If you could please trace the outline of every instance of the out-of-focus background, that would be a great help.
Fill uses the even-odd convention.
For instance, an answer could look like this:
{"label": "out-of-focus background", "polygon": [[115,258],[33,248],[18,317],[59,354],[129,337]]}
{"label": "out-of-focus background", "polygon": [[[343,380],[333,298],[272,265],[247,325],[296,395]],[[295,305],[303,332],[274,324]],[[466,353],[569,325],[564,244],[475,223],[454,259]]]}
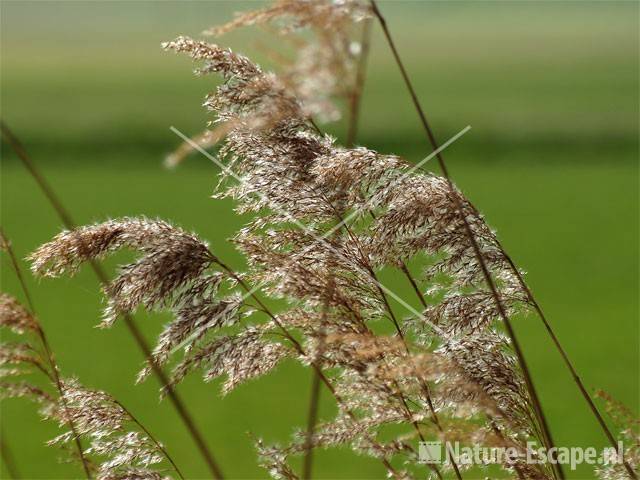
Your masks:
{"label": "out-of-focus background", "polygon": [[[528,280],[589,389],[603,388],[638,412],[639,392],[638,347],[638,2],[380,2],[435,131],[443,141],[469,124],[474,128],[445,152],[452,176],[497,230],[508,251],[528,273]],[[210,78],[193,78],[189,59],[160,51],[159,43],[181,34],[196,36],[205,28],[232,18],[233,11],[255,8],[262,4],[233,2],[2,1],[2,118],[15,132],[80,224],[126,215],[147,215],[171,220],[208,238],[214,250],[239,269],[244,263],[226,240],[241,226],[231,203],[210,199],[218,170],[204,157],[195,155],[174,172],[161,167],[162,157],[180,142],[169,129],[171,125],[188,134],[198,133],[209,119],[200,104],[215,82]],[[143,361],[123,323],[105,332],[95,328],[102,304],[97,283],[88,269],[72,279],[29,281],[35,303],[63,371],[118,397],[163,441],[190,478],[207,477],[206,468],[167,401],[159,402],[154,378],[136,387],[133,380]],[[287,440],[294,428],[304,426],[310,380],[309,372],[287,363],[274,374],[244,385],[223,399],[216,383],[205,384],[194,375],[179,388],[229,478],[263,478],[248,431],[271,442]],[[399,74],[376,25],[373,41],[358,143],[418,161],[430,152]],[[604,439],[539,323],[533,318],[516,324],[557,443],[567,446],[604,446]],[[2,225],[22,258],[61,229],[61,223],[9,148],[2,143]],[[23,475],[29,478],[69,478],[80,474],[74,466],[56,463],[57,452],[43,446],[59,430],[40,420],[27,402],[7,401],[2,405],[2,429]],[[341,451],[319,452],[316,464],[317,478],[383,478],[379,463]],[[269,34],[241,31],[219,41],[262,60],[260,44]],[[167,317],[138,315],[138,322],[152,342]],[[22,298],[12,273],[3,258],[1,288]],[[398,282],[393,289],[410,299],[407,286]],[[592,473],[582,468],[569,477],[588,478]],[[344,124],[329,129],[343,139]],[[323,414],[331,412],[331,401],[324,397]]]}

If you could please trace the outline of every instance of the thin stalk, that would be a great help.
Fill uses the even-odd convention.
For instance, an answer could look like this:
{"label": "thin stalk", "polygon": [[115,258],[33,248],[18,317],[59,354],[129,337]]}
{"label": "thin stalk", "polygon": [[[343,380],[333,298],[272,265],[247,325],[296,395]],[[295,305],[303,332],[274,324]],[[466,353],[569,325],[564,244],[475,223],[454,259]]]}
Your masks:
{"label": "thin stalk", "polygon": [[[356,235],[352,231],[344,221],[341,214],[328,200],[329,205],[334,211],[338,220],[354,243],[355,242],[370,275],[375,283],[379,294],[382,299],[391,321],[404,346],[406,353],[410,353],[407,343],[396,316],[391,307],[387,296],[380,286],[380,283],[374,270],[366,261],[366,257]],[[400,400],[404,407],[407,420],[411,423],[423,443],[425,440],[417,422],[413,420],[411,411],[408,406],[405,398],[398,384],[394,381],[397,391],[396,397]],[[427,396],[431,410],[431,414],[435,424],[439,426],[439,424],[436,413],[431,402],[430,396],[427,392]],[[428,467],[433,470],[437,477],[442,480],[442,476],[437,466],[429,462]],[[462,480],[457,466],[453,460],[452,461],[458,480]],[[425,384],[424,388],[428,390]]]}
{"label": "thin stalk", "polygon": [[345,146],[349,148],[353,146],[357,135],[359,120],[359,116],[362,94],[366,77],[367,60],[369,55],[371,38],[371,29],[372,19],[366,18],[363,23],[361,41],[361,49],[358,60],[355,82],[349,96],[349,121]]}
{"label": "thin stalk", "polygon": [[[249,295],[271,319],[281,331],[283,335],[291,344],[299,355],[306,356],[306,353],[301,344],[281,322],[277,317],[264,303],[238,274],[217,257],[212,255],[213,261],[229,274]],[[324,374],[317,362],[311,362],[312,366],[322,381],[327,387],[338,403],[343,403],[341,399],[328,379]]]}
{"label": "thin stalk", "polygon": [[185,478],[165,448],[137,418],[119,401],[115,399],[115,401],[136,425],[145,433],[162,453],[165,458],[172,466],[174,470],[182,480]]}
{"label": "thin stalk", "polygon": [[[135,322],[132,316],[124,313],[123,318],[130,333],[162,386],[166,388],[166,392],[174,408],[193,440],[214,478],[219,479],[223,478],[222,472],[212,453],[208,447],[203,436],[181,398],[171,385],[168,378],[162,369],[153,360],[150,347]],[[22,144],[5,123],[0,120],[0,127],[3,136],[15,152],[39,187],[67,229],[73,230],[76,226],[69,213],[49,184],[30,158]],[[108,277],[97,261],[90,261],[91,268],[101,284],[107,285],[109,281]]]}
{"label": "thin stalk", "polygon": [[[369,267],[368,271],[378,286],[378,290],[383,300],[390,319],[394,325],[398,334],[402,340],[408,354],[409,350],[397,320],[385,294],[380,287],[373,269]],[[322,198],[335,213],[337,220],[341,226],[333,235],[337,235],[340,230],[344,229],[353,241],[355,242],[362,257],[366,258],[357,239],[349,227],[344,221],[341,212],[322,194]],[[418,422],[412,419],[412,415],[405,398],[398,384],[394,381],[397,392],[395,395],[400,400],[404,407],[407,419],[412,425],[421,441],[425,441],[424,437],[419,427]],[[309,414],[309,420],[307,432],[307,438],[309,443],[315,423],[315,416],[317,412],[317,403],[313,389],[311,400]],[[428,464],[429,468],[433,471],[440,480],[443,478],[441,473],[435,464]],[[454,468],[459,480],[461,480],[457,466],[454,461]],[[432,417],[436,416],[435,411],[432,409]],[[355,123],[357,123],[357,115],[351,119],[355,119]],[[439,425],[436,417],[434,422]],[[323,310],[323,317],[327,311]],[[365,329],[369,330],[366,324]],[[311,451],[307,449],[307,454]],[[306,456],[305,458],[305,468],[306,466]],[[432,405],[429,398],[430,405]]]}
{"label": "thin stalk", "polygon": [[[375,273],[371,267],[370,269],[370,273],[376,284],[380,295],[382,296],[384,304],[391,318],[393,324],[404,346],[407,355],[409,355],[410,351],[404,335],[400,327],[396,317],[390,305],[387,297],[380,287],[380,284]],[[437,428],[443,435],[444,431],[440,423],[432,401],[430,392],[427,383],[421,380],[421,387],[426,397],[433,423],[435,424]],[[455,473],[458,480],[462,480],[461,474],[455,461],[451,458],[452,465]],[[427,464],[432,467],[439,478],[442,478],[440,473],[434,464]],[[422,441],[424,440],[417,424],[417,422],[413,422],[414,428],[416,428]],[[404,397],[401,395],[402,402],[408,410]]]}
{"label": "thin stalk", "polygon": [[[456,209],[460,212],[460,216],[463,222],[465,233],[472,247],[475,256],[480,266],[485,280],[491,292],[508,335],[511,341],[523,374],[535,414],[543,432],[543,440],[547,449],[551,449],[554,445],[549,427],[539,398],[521,348],[494,281],[490,273],[467,218],[463,213],[463,206],[460,199],[457,195],[442,155],[439,151],[436,155],[441,170],[452,193]],[[400,70],[406,86],[410,94],[432,148],[438,149],[438,144],[421,106],[404,65],[400,57],[385,20],[377,6],[375,0],[370,0],[375,15],[378,19],[395,60]],[[555,470],[559,479],[564,479],[564,473],[560,464],[555,464]]]}
{"label": "thin stalk", "polygon": [[[413,415],[407,403],[405,398],[400,389],[400,387],[396,380],[392,381],[398,391],[397,396],[400,400],[405,410],[405,415],[407,415],[407,419],[412,423],[412,425],[416,431],[419,438],[420,438],[421,442],[425,442],[425,439],[421,431],[417,421],[411,419]],[[442,474],[438,468],[435,463],[427,463],[428,467],[435,473],[439,480],[443,480]],[[457,466],[456,469],[457,472]]]}
{"label": "thin stalk", "polygon": [[314,371],[312,375],[312,380],[307,422],[305,445],[305,451],[303,461],[303,470],[302,479],[306,480],[311,479],[313,460],[313,454],[312,441],[318,416],[321,377]]}
{"label": "thin stalk", "polygon": [[[616,449],[618,444],[615,438],[589,394],[575,368],[548,321],[541,307],[533,295],[531,290],[525,282],[519,270],[510,257],[498,242],[499,246],[522,287],[525,291],[527,297],[537,313],[557,350],[560,354],[562,358],[581,394],[587,403],[590,409],[611,445]],[[627,472],[632,479],[636,480],[639,478],[627,460],[623,460],[623,464]]]}
{"label": "thin stalk", "polygon": [[[388,318],[392,323],[398,335],[402,342],[407,355],[411,354],[409,348],[396,316],[391,307],[387,296],[381,287],[381,284],[373,268],[369,263],[366,255],[358,238],[344,220],[342,215],[326,197],[322,196],[325,201],[334,212],[339,223],[351,239],[356,245],[361,257],[363,263],[374,282],[388,314]],[[443,435],[444,432],[436,414],[428,386],[425,381],[421,381],[421,387],[427,400],[433,422]],[[411,420],[409,415],[409,419],[420,438],[424,441],[423,437],[417,422]],[[456,476],[458,480],[462,479],[459,469],[455,461],[451,459]],[[428,464],[440,479],[442,475],[434,464]],[[402,393],[399,390],[399,398],[408,410],[406,401]],[[406,265],[402,264],[408,273]],[[374,213],[370,215],[375,219]],[[366,325],[364,326],[370,331]]]}
{"label": "thin stalk", "polygon": [[12,479],[17,479],[21,478],[18,470],[16,466],[15,458],[8,444],[4,439],[5,437],[3,430],[0,434],[0,453],[7,472]]}
{"label": "thin stalk", "polygon": [[[423,379],[421,382],[421,387],[425,396],[432,416],[432,420],[439,432],[444,435],[444,431],[435,411],[435,410],[428,385]],[[427,308],[427,304],[420,290],[416,281],[411,274],[406,264],[403,260],[400,260],[399,267],[410,283],[420,302],[424,308]],[[461,474],[455,461],[452,460],[452,465],[459,480],[461,480]],[[405,348],[409,354],[407,346],[405,342]]]}
{"label": "thin stalk", "polygon": [[[242,278],[238,274],[215,255],[211,254],[212,260],[230,275],[249,295],[274,322],[281,331],[283,335],[292,345],[299,355],[303,357],[307,355],[302,346],[282,323],[278,320],[276,315],[269,309]],[[323,372],[321,367],[317,361],[312,361],[311,365],[317,376],[327,388],[335,400],[337,404],[342,405],[344,411],[352,420],[357,421],[357,418],[351,409],[348,408],[330,381]],[[397,472],[386,459],[382,458],[381,460],[385,467],[395,476]]]}
{"label": "thin stalk", "polygon": [[[348,234],[356,244],[364,262],[366,263],[368,272],[374,281],[387,311],[407,354],[410,355],[410,351],[403,332],[391,307],[386,294],[382,289],[378,278],[372,266],[367,263],[367,257],[364,253],[357,237],[344,222],[338,213],[338,220],[343,224]],[[420,385],[427,402],[433,422],[440,433],[444,436],[444,430],[439,420],[432,401],[430,390],[427,383],[422,379]],[[401,269],[409,278],[422,302],[424,302],[415,282],[411,276],[404,262],[401,262]],[[458,480],[462,480],[461,474],[456,462],[451,458],[452,466]],[[424,440],[417,424],[417,422],[413,422],[414,428],[418,431],[418,435]],[[401,393],[402,402],[406,405],[406,402]],[[440,472],[435,468],[434,470],[439,477]],[[428,465],[434,467],[433,463]]]}
{"label": "thin stalk", "polygon": [[[400,264],[400,268],[407,278],[412,286],[423,307],[426,308],[427,304],[419,288],[417,283],[405,263],[401,259]],[[433,414],[433,420],[440,433],[444,435],[444,431],[435,413],[435,410],[430,393],[428,391],[428,384],[422,380],[423,389],[427,389],[426,398],[430,409]],[[451,458],[455,472],[459,479],[461,474],[455,462]],[[492,422],[492,427],[497,430],[497,428]],[[516,473],[521,477],[520,471]]]}
{"label": "thin stalk", "polygon": [[[38,327],[37,331],[49,360],[54,376],[56,386],[60,394],[60,398],[67,417],[69,417],[67,401],[65,397],[64,388],[61,381],[57,365],[54,360],[52,351],[42,328],[38,323]],[[83,450],[79,436],[73,422],[69,418],[68,424],[74,436],[74,441],[78,450],[86,476],[89,480],[92,478],[88,462],[84,456]]]}
{"label": "thin stalk", "polygon": [[[313,453],[312,442],[318,416],[320,393],[320,388],[321,378],[315,370],[312,374],[312,380],[307,419],[307,425],[305,443],[305,451],[303,461],[303,472],[302,476],[303,480],[311,480],[313,460]],[[321,322],[320,337],[318,342],[316,358],[320,359],[323,353],[325,338],[325,329],[329,298],[333,293],[335,286],[333,277],[330,277],[329,282],[327,286],[326,297],[323,303],[321,318]]]}
{"label": "thin stalk", "polygon": [[394,478],[398,478],[397,472],[389,462],[387,459],[383,458],[381,460],[384,466],[392,473]]}
{"label": "thin stalk", "polygon": [[230,275],[249,295],[259,306],[274,322],[292,344],[299,354],[304,355],[304,351],[299,341],[292,336],[291,334],[278,319],[239,275],[219,258],[212,254],[212,260]]}
{"label": "thin stalk", "polygon": [[422,293],[419,288],[417,283],[411,274],[407,266],[404,261],[400,261],[400,268],[410,283],[420,302],[424,308],[427,308],[427,304],[424,298]]}
{"label": "thin stalk", "polygon": [[[501,252],[506,259],[528,297],[558,351],[578,388],[612,447],[617,448],[617,442],[580,378],[574,366],[549,323],[540,306],[524,279],[521,273],[498,240],[498,246]],[[371,0],[374,11],[382,26],[386,37],[395,57],[411,95],[416,108],[431,142],[433,148],[437,148],[437,144],[429,126],[407,74],[398,54],[383,17],[375,4],[375,0]],[[636,480],[639,478],[626,460],[623,465],[631,478]],[[442,172],[448,180],[448,173],[440,154],[438,154],[438,159]]]}
{"label": "thin stalk", "polygon": [[[74,423],[71,419],[63,385],[59,374],[59,370],[49,343],[45,333],[39,321],[36,319],[36,331],[46,355],[46,359],[49,364],[57,390],[65,412],[66,421],[73,435],[75,445],[82,463],[83,469],[88,480],[92,478],[88,460],[85,458],[79,435],[77,431]],[[32,298],[26,284],[11,244],[0,228],[0,238],[9,255],[14,272],[19,282],[24,295],[26,299],[29,311],[33,318],[37,318]]]}
{"label": "thin stalk", "polygon": [[[367,262],[367,258],[357,237],[343,220],[340,214],[336,212],[337,217],[339,222],[343,224],[345,230],[351,239],[356,245],[368,272],[376,285],[376,288],[383,302],[389,318],[393,325],[402,343],[407,354],[411,354],[409,348],[396,316],[392,309],[387,296],[382,289],[378,278],[372,266]],[[421,381],[421,387],[428,401],[433,422],[441,432],[443,431],[432,403],[430,393],[427,384]],[[421,440],[425,441],[417,422],[411,420],[411,412],[408,407],[406,400],[400,390],[399,385],[395,382],[396,387],[398,390],[398,397],[403,404],[408,415],[408,419],[416,431]],[[462,480],[460,473],[455,461],[451,460],[458,480]],[[442,478],[438,468],[433,464],[428,463],[429,467],[435,472],[438,478]]]}
{"label": "thin stalk", "polygon": [[[506,443],[506,439],[505,438],[493,419],[490,419],[489,421],[492,431]],[[515,470],[519,480],[524,480],[524,477],[520,469],[521,468],[514,467],[514,471]]]}

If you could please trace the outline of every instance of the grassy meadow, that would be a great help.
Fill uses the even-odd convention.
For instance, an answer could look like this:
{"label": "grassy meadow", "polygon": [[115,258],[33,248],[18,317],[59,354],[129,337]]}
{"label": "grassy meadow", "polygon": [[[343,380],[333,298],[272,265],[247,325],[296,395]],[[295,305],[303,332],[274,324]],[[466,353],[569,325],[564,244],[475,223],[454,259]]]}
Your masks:
{"label": "grassy meadow", "polygon": [[[638,412],[639,386],[638,9],[636,2],[395,2],[380,2],[426,110],[441,142],[470,124],[472,129],[444,153],[453,178],[484,214],[518,264],[528,272],[528,280],[588,388],[603,388]],[[218,171],[205,157],[195,155],[174,172],[162,168],[162,159],[180,140],[168,129],[171,125],[188,134],[198,133],[209,118],[199,104],[216,80],[192,77],[190,60],[160,51],[159,43],[181,34],[197,36],[202,29],[230,18],[233,11],[256,7],[258,3],[224,2],[2,1],[1,117],[16,133],[80,225],[126,214],[166,218],[203,236],[218,255],[240,270],[244,261],[227,240],[247,220],[234,215],[232,202],[210,199]],[[206,478],[207,470],[167,400],[159,403],[155,379],[133,385],[143,359],[122,323],[106,331],[96,329],[103,301],[91,270],[85,269],[74,279],[28,281],[34,301],[63,371],[89,386],[107,390],[130,408],[164,443],[190,478]],[[223,399],[216,382],[206,384],[194,375],[178,387],[229,478],[266,478],[266,473],[257,466],[249,431],[270,441],[283,441],[305,424],[310,374],[292,363],[284,363],[273,375],[245,384]],[[384,152],[393,152],[417,162],[431,152],[381,33],[375,28],[358,142]],[[604,447],[603,437],[538,321],[532,317],[515,324],[558,445]],[[21,258],[59,231],[62,224],[8,146],[2,143],[1,223]],[[28,402],[6,401],[2,407],[2,431],[24,478],[73,478],[81,473],[75,466],[57,463],[58,452],[43,445],[58,432],[56,426],[42,421]],[[326,451],[317,455],[316,478],[384,478],[379,463],[341,451]],[[218,41],[267,62],[262,50],[278,44],[265,33],[240,31]],[[167,318],[139,314],[136,320],[152,343]],[[2,258],[2,290],[22,297],[17,282]],[[412,303],[410,285],[389,275],[383,282]],[[323,396],[322,415],[333,413],[332,401]],[[589,469],[579,469],[568,478],[592,478]],[[343,139],[343,123],[326,128]],[[112,273],[118,259],[106,263]]]}

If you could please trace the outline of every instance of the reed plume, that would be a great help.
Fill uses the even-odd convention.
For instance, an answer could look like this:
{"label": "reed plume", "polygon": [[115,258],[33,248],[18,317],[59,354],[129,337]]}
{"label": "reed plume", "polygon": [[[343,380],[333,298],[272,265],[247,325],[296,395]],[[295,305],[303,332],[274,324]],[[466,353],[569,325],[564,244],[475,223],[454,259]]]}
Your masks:
{"label": "reed plume", "polygon": [[[30,255],[34,274],[55,277],[76,272],[82,263],[94,261],[123,248],[140,253],[134,262],[121,266],[117,277],[103,288],[107,301],[102,325],[107,326],[139,308],[174,315],[160,335],[150,360],[155,365],[173,364],[170,388],[198,369],[206,381],[223,376],[222,393],[273,370],[286,358],[311,368],[336,401],[337,415],[296,431],[288,444],[268,445],[260,438],[255,439],[260,462],[274,478],[300,478],[289,460],[318,448],[344,447],[379,460],[393,479],[454,474],[460,479],[469,465],[424,465],[414,443],[431,438],[514,448],[523,456],[504,460],[500,467],[511,476],[538,479],[562,478],[563,471],[548,464],[528,464],[523,459],[529,439],[546,446],[552,445],[548,428],[511,325],[511,318],[536,314],[537,306],[519,272],[478,210],[452,182],[446,171],[440,176],[417,170],[400,156],[384,154],[362,147],[343,147],[319,129],[314,119],[334,120],[332,99],[346,95],[340,82],[343,75],[356,76],[356,56],[347,48],[354,24],[380,12],[362,2],[278,1],[272,7],[239,16],[234,22],[207,32],[216,36],[243,25],[274,24],[285,34],[308,27],[319,37],[314,43],[303,43],[297,59],[277,74],[262,69],[247,57],[217,45],[182,36],[163,44],[163,49],[185,54],[198,63],[197,75],[219,75],[224,82],[206,96],[203,106],[214,115],[213,128],[181,148],[171,159],[175,164],[191,149],[219,143],[216,160],[222,168],[214,197],[234,199],[237,212],[253,217],[232,239],[247,261],[247,271],[235,272],[198,237],[162,220],[126,217],[63,232]],[[379,280],[384,271],[397,271],[409,281],[422,307],[416,309]],[[273,310],[263,296],[280,301],[281,309]],[[408,268],[418,262],[426,265],[418,276]],[[151,371],[146,366],[138,377],[142,381]],[[307,461],[301,476],[310,477]]]}
{"label": "reed plume", "polygon": [[[178,383],[189,371],[206,366],[205,379],[210,380],[224,374],[230,375],[224,389],[228,391],[241,382],[265,373],[287,355],[287,351],[277,343],[268,342],[269,325],[258,328],[244,328],[242,324],[244,318],[256,310],[235,292],[219,296],[221,285],[226,282],[232,286],[237,282],[226,273],[213,268],[219,262],[199,238],[163,221],[143,218],[124,218],[61,233],[50,242],[41,246],[31,256],[33,272],[39,275],[53,277],[68,273],[75,273],[80,263],[99,258],[120,248],[132,248],[143,254],[136,262],[119,267],[120,274],[103,289],[107,300],[102,326],[111,326],[118,316],[133,312],[140,306],[152,311],[168,310],[176,317],[162,332],[150,359],[160,366],[166,363],[175,351],[181,349],[185,350],[185,357],[176,367],[170,383]],[[221,331],[224,327],[236,327],[238,334],[210,338],[208,334]],[[147,366],[139,375],[140,381],[151,372]],[[268,367],[264,359],[269,359],[273,362]]]}
{"label": "reed plume", "polygon": [[359,0],[353,1],[332,3],[321,0],[312,0],[300,2],[295,0],[277,0],[269,6],[262,9],[237,14],[235,19],[225,24],[208,29],[203,34],[218,37],[240,27],[255,26],[266,26],[273,29],[288,43],[294,45],[294,59],[286,61],[276,61],[279,67],[279,77],[294,94],[302,106],[304,114],[322,123],[339,120],[342,112],[336,102],[349,98],[357,71],[357,63],[363,47],[355,38],[356,26],[372,15],[368,3]]}
{"label": "reed plume", "polygon": [[603,401],[607,412],[613,423],[618,431],[618,439],[619,443],[609,456],[606,463],[597,467],[596,472],[597,476],[602,480],[619,480],[628,478],[628,474],[627,465],[637,472],[640,467],[640,418],[638,418],[624,405],[602,390],[597,390],[595,396]]}
{"label": "reed plume", "polygon": [[[25,168],[31,176],[54,210],[64,226],[68,229],[76,228],[75,224],[70,213],[47,180],[39,170],[28,154],[24,146],[4,121],[0,120],[0,128],[3,137],[15,152]],[[223,478],[223,473],[202,435],[180,395],[171,388],[166,388],[166,393],[175,411],[188,432],[201,455],[205,461],[213,477],[217,479]],[[150,360],[151,356],[151,350],[146,340],[138,328],[132,316],[124,315],[125,324],[139,349],[151,367],[155,376],[163,387],[168,385],[169,381],[163,370]],[[92,261],[90,267],[101,284],[106,285],[109,281],[107,275],[98,262]]]}
{"label": "reed plume", "polygon": [[[477,260],[482,268],[485,281],[490,290],[503,323],[513,344],[519,363],[522,368],[527,387],[535,408],[535,413],[543,431],[545,444],[549,450],[553,445],[550,432],[539,400],[525,360],[511,324],[510,317],[503,304],[503,299],[495,285],[495,281],[485,263],[482,253],[478,247],[473,231],[465,221],[465,228],[468,239],[472,243]],[[524,274],[518,268],[502,246],[497,242],[498,247],[511,269],[521,289],[525,294],[533,310],[544,326],[552,342],[572,376],[574,382],[600,427],[612,446],[616,447],[616,442],[611,432],[572,363],[531,290],[524,280]],[[439,149],[437,140],[425,114],[394,41],[384,16],[378,7],[375,0],[369,0],[373,13],[379,22],[391,51],[402,76],[429,143],[435,151],[441,171],[453,190],[453,185],[446,165]],[[638,475],[628,462],[623,461],[623,466],[630,478],[637,479]],[[559,463],[555,469],[558,476],[565,477],[562,467]]]}
{"label": "reed plume", "polygon": [[[105,392],[84,388],[77,379],[62,377],[42,327],[32,309],[25,308],[11,295],[0,293],[0,326],[14,333],[20,341],[3,342],[0,346],[1,381],[0,386],[0,397],[4,399],[15,398],[28,398],[36,403],[43,418],[57,422],[66,431],[46,443],[51,446],[61,446],[70,456],[71,460],[80,460],[88,479],[95,477],[100,480],[139,479],[157,480],[170,478],[166,474],[166,463],[182,478],[181,474],[164,448],[122,404]],[[11,244],[2,236],[3,248],[8,251],[14,268],[30,304],[32,300],[24,283]],[[35,376],[36,371],[44,375],[44,386],[41,378]],[[76,448],[75,452],[69,448],[70,444]],[[83,440],[87,442],[89,446],[83,447]],[[155,466],[165,467],[156,471]]]}
{"label": "reed plume", "polygon": [[[235,19],[223,25],[209,28],[203,34],[218,37],[236,29],[249,26],[263,26],[275,31],[285,42],[293,46],[293,58],[284,58],[280,55],[270,55],[278,67],[278,81],[297,98],[303,115],[313,122],[326,123],[338,121],[342,116],[340,104],[346,102],[358,102],[353,88],[361,88],[360,62],[368,48],[368,43],[356,39],[358,23],[369,23],[371,16],[370,8],[366,2],[358,1],[332,3],[321,0],[279,0],[262,9],[237,14]],[[210,148],[219,142],[228,132],[220,123],[211,122],[212,127],[193,137],[191,142],[185,142],[168,156],[165,163],[171,167],[175,166],[194,150],[194,145],[204,148]],[[197,69],[196,74],[205,73]],[[353,109],[359,108],[354,104]]]}
{"label": "reed plume", "polygon": [[[312,126],[300,102],[274,74],[264,72],[246,58],[218,46],[181,37],[163,46],[202,61],[201,73],[220,73],[226,81],[207,97],[206,105],[229,130],[219,153],[235,173],[223,172],[219,195],[235,198],[239,211],[259,213],[233,240],[249,260],[249,271],[241,277],[259,285],[269,296],[286,299],[291,306],[266,322],[236,292],[221,296],[216,286],[225,280],[228,293],[241,286],[237,274],[230,274],[198,238],[164,222],[141,219],[115,220],[61,234],[31,255],[34,272],[53,276],[76,271],[78,264],[126,246],[143,253],[136,262],[122,267],[120,275],[105,290],[108,300],[106,319],[109,324],[119,312],[131,312],[138,307],[173,310],[176,318],[162,333],[155,359],[163,363],[173,347],[186,345],[185,355],[174,371],[173,381],[179,381],[192,369],[204,366],[206,379],[226,373],[225,392],[248,378],[265,373],[287,355],[332,371],[329,379],[340,407],[337,419],[321,424],[310,440],[315,448],[348,443],[354,450],[389,462],[398,457],[415,464],[418,455],[407,439],[436,433],[430,423],[428,400],[449,417],[470,411],[485,417],[485,430],[497,429],[504,441],[522,444],[522,438],[539,437],[540,431],[508,340],[502,334],[486,302],[480,268],[465,237],[456,201],[465,205],[464,213],[480,242],[485,257],[504,291],[513,298],[513,308],[528,308],[496,244],[494,234],[459,191],[451,191],[442,177],[414,172],[405,160],[363,148],[344,149]],[[377,272],[419,255],[427,255],[434,260],[421,279],[421,284],[430,288],[427,300],[434,304],[423,312],[409,311],[409,318],[399,320],[389,304],[390,291],[378,281]],[[447,377],[455,367],[458,384],[436,389],[433,376],[423,376],[419,370],[398,369],[404,362],[423,361],[428,352],[448,361],[439,378]],[[262,456],[283,475],[290,469],[281,463],[291,454],[304,452],[308,445],[303,433],[285,449],[262,448]],[[376,436],[386,425],[414,426],[391,442],[380,442]],[[386,320],[398,326],[396,335],[388,338],[373,333],[377,323]],[[301,348],[271,339],[283,329],[302,338]],[[217,333],[224,323],[239,331],[231,336]],[[536,474],[543,479],[551,474],[542,467]],[[398,478],[412,474],[408,471],[392,471]],[[339,232],[332,229],[337,221],[346,227]],[[446,314],[456,310],[465,311],[465,316]],[[462,398],[475,406],[461,408]],[[242,326],[238,316],[246,308]],[[429,400],[424,388],[430,382]],[[515,465],[503,466],[516,472]]]}

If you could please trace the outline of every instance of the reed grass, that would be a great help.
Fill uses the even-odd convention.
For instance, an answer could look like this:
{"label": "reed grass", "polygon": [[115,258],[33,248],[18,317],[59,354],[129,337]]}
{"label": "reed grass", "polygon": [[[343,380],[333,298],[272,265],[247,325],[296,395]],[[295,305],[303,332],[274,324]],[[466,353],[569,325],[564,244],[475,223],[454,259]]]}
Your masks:
{"label": "reed grass", "polygon": [[[76,450],[71,455],[71,459],[78,458],[87,479],[136,478],[161,479],[160,473],[148,467],[167,461],[181,480],[184,477],[166,450],[124,405],[105,392],[86,389],[75,378],[63,378],[44,330],[35,313],[33,302],[10,242],[0,230],[0,242],[2,249],[7,252],[14,272],[21,286],[28,308],[24,308],[16,299],[4,293],[0,298],[0,325],[16,334],[36,337],[41,345],[39,349],[29,339],[19,342],[7,342],[2,345],[2,364],[12,366],[3,372],[3,377],[11,380],[1,382],[2,398],[28,398],[40,405],[40,414],[44,419],[56,421],[70,430],[47,442],[51,445],[64,446],[72,442]],[[56,391],[54,396],[31,379],[34,367]],[[90,447],[83,447],[82,439],[87,439]],[[128,423],[132,424],[139,430],[127,428]],[[19,376],[19,381],[11,379]],[[91,458],[99,461],[98,465]]]}
{"label": "reed grass", "polygon": [[[210,450],[205,440],[191,414],[177,392],[169,386],[169,380],[161,368],[154,364],[150,363],[152,369],[160,384],[165,390],[176,412],[189,433],[210,470],[214,478],[224,478],[221,469]],[[75,224],[70,214],[57,195],[27,153],[23,145],[6,124],[0,120],[0,128],[2,135],[12,148],[47,199],[65,227],[69,229],[75,229]],[[146,360],[151,359],[151,350],[131,315],[123,315],[126,326]],[[100,283],[104,285],[108,284],[108,277],[98,262],[92,261],[89,265]]]}
{"label": "reed grass", "polygon": [[[207,95],[203,106],[215,116],[206,130],[180,146],[166,161],[175,167],[192,152],[214,149],[221,173],[214,197],[233,199],[237,212],[252,217],[231,240],[249,265],[240,272],[196,234],[161,219],[128,216],[78,228],[6,124],[3,133],[67,227],[30,255],[31,269],[36,276],[55,278],[76,273],[88,263],[101,281],[106,302],[100,326],[108,328],[123,319],[147,359],[137,381],[141,382],[153,374],[161,381],[161,396],[168,395],[216,479],[223,475],[175,389],[188,376],[199,373],[205,381],[222,378],[222,394],[277,369],[282,362],[296,362],[309,370],[312,379],[305,427],[296,430],[288,444],[267,445],[258,435],[254,438],[259,461],[274,479],[313,478],[314,449],[341,448],[379,460],[391,478],[470,478],[469,464],[424,464],[415,442],[435,439],[514,449],[520,456],[502,459],[501,472],[522,479],[564,479],[561,464],[525,462],[529,440],[553,450],[552,434],[513,325],[514,315],[539,316],[609,442],[617,441],[585,388],[522,275],[478,210],[454,184],[385,19],[375,1],[278,0],[266,8],[238,15],[235,20],[204,32],[217,37],[240,27],[259,25],[274,31],[296,48],[293,59],[283,59],[277,73],[264,70],[247,57],[215,44],[182,36],[163,44],[163,49],[186,55],[198,64],[197,75],[218,75],[223,82]],[[42,395],[37,388],[9,387],[10,396],[28,395],[61,407],[48,410],[70,429],[52,443],[74,442],[87,478],[159,478],[167,473],[150,467],[165,463],[180,479],[184,476],[162,445],[121,403],[104,393],[86,389],[74,380],[62,380],[42,332],[48,366],[12,347],[2,350],[9,363],[29,364],[52,374],[58,398]],[[379,22],[440,166],[442,176],[420,171],[399,156],[383,154],[355,144],[373,19]],[[595,472],[602,478],[637,478],[640,441],[629,413],[602,394],[619,426],[619,436],[627,442],[624,460]],[[3,296],[1,324],[15,330],[42,331],[32,311],[23,310],[12,298]],[[171,315],[152,349],[145,343],[132,318],[138,309]],[[392,271],[405,278],[421,307],[414,308],[382,282],[382,272]],[[135,252],[137,258],[119,268],[111,281],[97,262],[121,249]],[[346,147],[322,131],[324,125],[340,118],[346,104],[347,118]],[[323,384],[338,409],[334,417],[320,418],[318,407]],[[95,455],[111,457],[96,467],[85,457]],[[419,275],[409,269],[418,261],[427,265]],[[18,261],[7,247],[19,277]],[[297,457],[302,462],[299,474],[293,464]],[[86,436],[91,447],[80,444]]]}

